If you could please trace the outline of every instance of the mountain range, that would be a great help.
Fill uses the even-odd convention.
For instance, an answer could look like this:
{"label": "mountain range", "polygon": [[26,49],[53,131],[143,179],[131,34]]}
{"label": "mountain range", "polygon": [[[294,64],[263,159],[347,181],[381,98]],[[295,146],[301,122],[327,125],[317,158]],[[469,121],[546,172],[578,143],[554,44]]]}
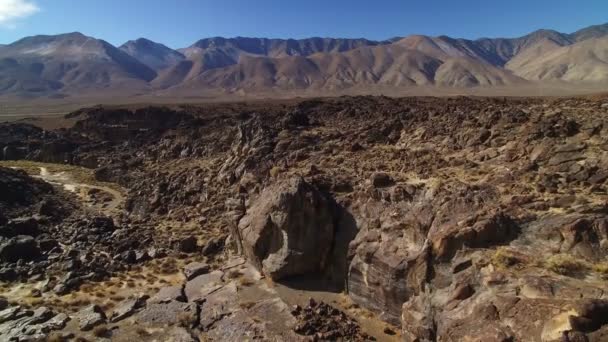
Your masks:
{"label": "mountain range", "polygon": [[588,85],[608,88],[608,23],[585,28],[573,33],[562,33],[552,30],[539,30],[518,38],[483,38],[475,40],[415,35],[382,41],[359,39],[312,38],[306,39],[226,38],[218,37],[202,39],[186,48],[176,50],[144,38],[129,41],[117,48],[105,41],[76,33],[27,37],[7,45],[0,45],[0,96],[37,97],[70,97],[95,95],[200,94],[208,92],[227,93],[253,93],[269,91],[310,91],[320,93],[338,92],[352,88],[368,89],[379,87],[400,89],[420,86],[441,88],[504,87],[519,87],[529,84],[557,83],[571,86]]}

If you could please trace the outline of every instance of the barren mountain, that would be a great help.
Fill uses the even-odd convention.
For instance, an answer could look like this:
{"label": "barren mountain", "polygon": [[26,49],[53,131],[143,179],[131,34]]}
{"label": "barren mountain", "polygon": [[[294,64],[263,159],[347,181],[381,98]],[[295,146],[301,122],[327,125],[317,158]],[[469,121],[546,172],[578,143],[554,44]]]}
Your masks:
{"label": "barren mountain", "polygon": [[573,45],[549,49],[540,53],[535,54],[527,63],[521,64],[507,65],[507,67],[512,69],[516,74],[527,79],[534,80],[558,80],[576,82],[584,81],[587,82],[599,82],[604,83],[608,82],[608,37],[602,38],[592,38]]}
{"label": "barren mountain", "polygon": [[373,47],[363,47],[342,53],[316,54],[310,57],[269,58],[265,57],[243,57],[239,63],[227,68],[217,69],[206,72],[177,88],[178,93],[182,87],[193,89],[208,87],[233,90],[242,89],[249,91],[272,88],[287,89],[313,89],[340,90],[355,86],[368,86],[379,85],[399,87],[434,84],[453,87],[465,87],[483,85],[507,85],[525,81],[504,70],[468,57],[455,58],[437,53],[433,55],[410,49],[399,44],[392,44]]}
{"label": "barren mountain", "polygon": [[349,39],[315,38],[296,40],[291,39],[287,40],[279,39],[251,38],[240,37],[227,39],[219,37],[200,40],[191,46],[179,51],[187,57],[188,61],[177,64],[165,72],[161,73],[159,79],[154,83],[162,88],[179,84],[184,81],[195,79],[207,71],[218,68],[222,68],[238,64],[242,57],[265,57],[280,58],[294,56],[309,56],[316,53],[345,52],[363,46],[374,46],[382,43],[361,39]]}
{"label": "barren mountain", "polygon": [[175,65],[184,60],[185,56],[178,52],[162,44],[157,43],[144,38],[138,38],[140,39],[129,41],[121,46],[120,49],[141,62],[151,68],[158,71]]}
{"label": "barren mountain", "polygon": [[582,41],[591,38],[600,38],[608,35],[608,23],[601,25],[594,25],[580,30],[576,32],[571,35],[571,39],[578,41]]}
{"label": "barren mountain", "polygon": [[85,36],[79,33],[71,33],[54,36],[38,36],[25,38],[2,48],[0,52],[0,91],[28,94],[44,94],[54,91],[78,92],[87,89],[143,89],[147,87],[147,83],[155,78],[156,74],[153,70],[127,54],[104,41]]}
{"label": "barren mountain", "polygon": [[606,58],[608,28],[606,24],[588,27],[571,34],[562,33],[552,30],[539,30],[518,38],[485,38],[473,40],[415,35],[378,42],[362,39],[313,38],[298,40],[255,38],[211,38],[199,40],[188,48],[175,50],[143,38],[125,43],[118,49],[103,41],[77,34],[30,37],[0,48],[0,95],[15,94],[32,96],[77,95],[94,91],[98,95],[113,91],[124,96],[155,93],[182,96],[184,89],[194,96],[206,91],[229,93],[244,91],[250,94],[267,92],[302,91],[313,93],[339,92],[354,88],[362,89],[377,86],[399,89],[404,87],[423,86],[458,88],[520,85],[527,82],[561,82],[568,87],[575,87],[577,82],[585,82],[597,88],[606,82]]}

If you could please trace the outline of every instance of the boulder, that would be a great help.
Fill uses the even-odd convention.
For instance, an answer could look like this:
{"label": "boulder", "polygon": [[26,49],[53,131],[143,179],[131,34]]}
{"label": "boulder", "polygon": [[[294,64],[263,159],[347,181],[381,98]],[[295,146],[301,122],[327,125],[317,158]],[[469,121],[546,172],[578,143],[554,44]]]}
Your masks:
{"label": "boulder", "polygon": [[35,218],[29,217],[23,217],[21,218],[17,218],[9,221],[4,227],[0,227],[0,236],[9,237],[14,237],[19,235],[36,236],[40,234],[39,226],[38,222]]}
{"label": "boulder", "polygon": [[78,314],[79,326],[82,331],[87,331],[92,329],[97,326],[106,322],[106,316],[103,310],[97,305],[91,305],[81,310]]}
{"label": "boulder", "polygon": [[145,306],[148,295],[142,295],[135,298],[131,299],[125,301],[114,310],[111,316],[110,321],[114,323],[122,320],[132,315],[139,309]]}
{"label": "boulder", "polygon": [[501,212],[497,212],[483,218],[477,219],[475,223],[469,226],[462,226],[450,223],[438,227],[429,233],[429,238],[433,248],[433,254],[437,259],[446,260],[452,258],[457,251],[464,247],[473,248],[486,248],[507,243],[518,237],[521,229],[513,219]]}
{"label": "boulder", "polygon": [[6,241],[0,245],[0,260],[8,262],[15,262],[19,260],[32,260],[40,256],[40,250],[37,243],[32,236],[16,236]]}
{"label": "boulder", "polygon": [[166,303],[156,303],[148,305],[145,309],[136,314],[135,319],[137,323],[142,324],[165,325],[177,325],[180,321],[185,320],[192,322],[196,320],[197,310],[197,305],[193,303],[186,303],[174,301]]}
{"label": "boulder", "polygon": [[220,271],[215,271],[210,273],[201,275],[187,282],[184,289],[184,292],[189,302],[199,302],[204,301],[207,295],[216,291],[224,286],[222,279],[224,277],[224,273]]}
{"label": "boulder", "polygon": [[176,245],[176,249],[181,252],[186,253],[194,253],[198,250],[198,246],[196,237],[192,236],[190,236],[177,241]]}
{"label": "boulder", "polygon": [[238,227],[238,231],[246,257],[263,273],[274,280],[278,280],[289,276],[300,275],[323,270],[333,242],[334,234],[334,207],[332,201],[315,188],[300,178],[294,178],[278,183],[264,190],[240,221]]}
{"label": "boulder", "polygon": [[208,273],[210,269],[209,265],[205,263],[198,262],[194,262],[185,266],[183,272],[187,280],[191,280],[200,275]]}
{"label": "boulder", "polygon": [[377,172],[372,175],[371,180],[374,187],[379,188],[388,187],[394,184],[394,182],[392,178],[387,174],[383,172]]}
{"label": "boulder", "polygon": [[173,301],[182,302],[186,302],[186,298],[184,292],[184,288],[183,284],[178,286],[174,286],[161,288],[158,293],[151,298],[148,303],[152,304],[161,303],[167,303]]}
{"label": "boulder", "polygon": [[224,247],[226,238],[225,240],[225,238],[218,237],[220,238],[213,238],[208,241],[204,246],[201,251],[202,255],[208,256],[216,254],[221,251]]}

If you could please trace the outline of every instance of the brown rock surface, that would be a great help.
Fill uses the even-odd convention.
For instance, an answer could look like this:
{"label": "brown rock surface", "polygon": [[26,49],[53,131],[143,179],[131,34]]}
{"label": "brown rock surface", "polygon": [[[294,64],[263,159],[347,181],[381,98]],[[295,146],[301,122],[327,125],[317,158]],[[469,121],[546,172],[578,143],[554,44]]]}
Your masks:
{"label": "brown rock surface", "polygon": [[315,188],[300,178],[293,178],[264,190],[239,223],[238,228],[245,255],[266,275],[275,280],[291,276],[322,271],[326,263],[333,241],[334,233],[333,210],[331,202]]}

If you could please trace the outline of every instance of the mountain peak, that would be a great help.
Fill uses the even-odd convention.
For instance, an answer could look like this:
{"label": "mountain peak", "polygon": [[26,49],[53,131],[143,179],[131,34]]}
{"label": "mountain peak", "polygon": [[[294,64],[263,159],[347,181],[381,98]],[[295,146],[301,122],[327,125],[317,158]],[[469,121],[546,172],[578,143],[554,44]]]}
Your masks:
{"label": "mountain peak", "polygon": [[141,62],[152,69],[157,70],[165,69],[178,63],[185,58],[182,54],[164,45],[145,38],[137,38],[139,39],[129,41],[119,47],[119,49]]}

